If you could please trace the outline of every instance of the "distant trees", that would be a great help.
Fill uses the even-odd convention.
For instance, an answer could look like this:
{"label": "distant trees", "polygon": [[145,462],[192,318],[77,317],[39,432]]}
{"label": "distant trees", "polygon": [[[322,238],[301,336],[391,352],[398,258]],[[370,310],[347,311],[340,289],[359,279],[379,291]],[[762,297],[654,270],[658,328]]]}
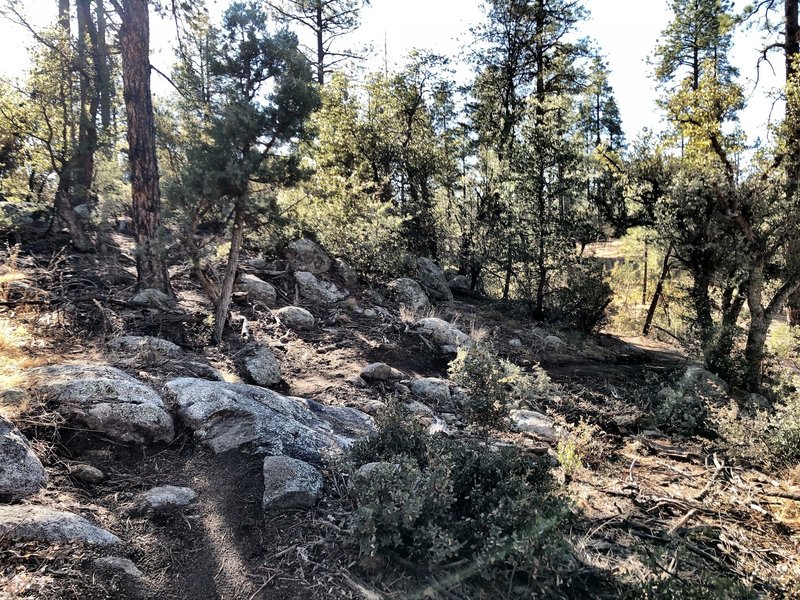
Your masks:
{"label": "distant trees", "polygon": [[345,60],[358,57],[350,51],[333,48],[340,38],[353,31],[359,26],[361,9],[369,4],[369,0],[269,0],[265,3],[271,8],[279,19],[288,25],[296,24],[310,32],[314,39],[314,46],[307,49],[312,57],[311,61],[315,67],[317,83],[323,86],[327,76],[335,66]]}

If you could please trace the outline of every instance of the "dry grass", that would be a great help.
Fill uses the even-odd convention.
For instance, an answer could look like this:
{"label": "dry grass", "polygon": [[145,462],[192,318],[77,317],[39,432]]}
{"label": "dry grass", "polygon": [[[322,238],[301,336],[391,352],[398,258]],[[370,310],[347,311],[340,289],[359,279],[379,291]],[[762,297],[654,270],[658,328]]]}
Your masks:
{"label": "dry grass", "polygon": [[[25,326],[16,324],[10,319],[4,316],[0,316],[0,390],[6,390],[10,388],[24,387],[26,370],[40,364],[41,360],[30,356],[26,350],[33,338]],[[28,409],[27,400],[14,406],[0,403],[0,415],[11,419]]]}

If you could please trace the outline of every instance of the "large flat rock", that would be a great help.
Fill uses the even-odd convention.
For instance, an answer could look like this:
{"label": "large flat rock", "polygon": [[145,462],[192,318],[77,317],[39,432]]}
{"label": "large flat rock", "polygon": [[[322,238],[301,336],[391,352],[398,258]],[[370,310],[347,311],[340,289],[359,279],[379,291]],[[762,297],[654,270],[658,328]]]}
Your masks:
{"label": "large flat rock", "polygon": [[29,373],[33,391],[42,395],[49,402],[53,403],[56,411],[92,430],[103,433],[115,440],[132,443],[169,442],[174,438],[174,428],[172,418],[166,411],[161,397],[151,388],[120,370],[109,366],[81,365],[53,365],[32,369]]}
{"label": "large flat rock", "polygon": [[106,530],[94,525],[84,518],[73,513],[56,510],[48,507],[19,505],[5,506],[0,505],[0,538],[6,538],[18,541],[38,541],[52,544],[68,542],[80,542],[101,546],[109,546],[120,542],[119,538]]}
{"label": "large flat rock", "polygon": [[271,455],[283,455],[311,462],[319,462],[325,453],[340,451],[353,441],[374,431],[372,418],[352,408],[326,406],[311,400],[284,396],[274,391],[256,386],[209,381],[191,378],[180,378],[168,382],[166,386],[175,396],[180,418],[194,432],[196,437],[215,452],[222,452],[250,444]]}

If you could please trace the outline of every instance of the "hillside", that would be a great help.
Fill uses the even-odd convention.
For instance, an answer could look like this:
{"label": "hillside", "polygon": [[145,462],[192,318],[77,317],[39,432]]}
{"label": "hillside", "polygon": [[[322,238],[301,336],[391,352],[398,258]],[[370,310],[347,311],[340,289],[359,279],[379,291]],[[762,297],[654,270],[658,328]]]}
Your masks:
{"label": "hillside", "polygon": [[[289,268],[320,255],[294,255],[272,264],[256,258],[244,261],[244,271],[274,286],[274,302],[240,288],[233,322],[238,333],[218,348],[204,345],[211,304],[180,269],[170,273],[179,299],[171,306],[136,297],[129,238],[114,234],[120,251],[103,260],[35,247],[4,255],[1,318],[4,329],[2,411],[27,439],[48,480],[9,497],[18,434],[2,433],[0,478],[8,503],[0,505],[0,596],[12,598],[469,598],[480,588],[484,597],[602,598],[732,597],[742,585],[742,597],[792,597],[800,572],[797,550],[800,490],[791,479],[734,465],[711,433],[690,438],[667,434],[652,425],[654,413],[678,389],[716,405],[728,402],[727,386],[669,346],[644,340],[550,330],[514,314],[514,307],[460,294],[415,311],[398,301],[397,285],[354,278],[340,263],[316,275],[342,292],[329,302],[314,301]],[[404,558],[399,550],[370,557],[353,540],[353,467],[336,450],[373,431],[373,418],[395,406],[403,420],[420,422],[430,436],[468,442],[477,436],[463,412],[469,392],[447,380],[453,345],[468,346],[476,340],[537,379],[537,390],[511,416],[511,429],[493,431],[485,441],[489,448],[515,447],[533,464],[551,464],[554,481],[549,493],[567,508],[557,532],[559,548],[535,578],[512,573],[501,596],[496,581],[476,585],[474,569],[486,568],[462,558],[438,566]],[[287,455],[314,465],[322,477],[322,491],[292,488],[298,482],[284,476],[287,464],[268,470],[264,457]],[[163,422],[133,423],[140,413],[103,413],[99,405],[114,406],[135,385],[130,401],[141,407],[148,392],[163,400]],[[300,328],[281,307],[305,307],[314,323]],[[448,322],[474,341],[430,332]],[[79,528],[62,513],[85,517]],[[189,489],[150,492],[163,485]],[[261,377],[264,387],[244,386]]]}

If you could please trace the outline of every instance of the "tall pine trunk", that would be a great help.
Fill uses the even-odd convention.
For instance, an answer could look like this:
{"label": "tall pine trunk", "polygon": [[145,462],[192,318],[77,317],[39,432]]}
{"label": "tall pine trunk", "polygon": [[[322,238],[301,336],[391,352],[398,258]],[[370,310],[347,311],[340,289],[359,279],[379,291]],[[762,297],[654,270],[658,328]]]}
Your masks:
{"label": "tall pine trunk", "polygon": [[121,6],[119,40],[123,77],[123,95],[125,102],[127,118],[127,137],[129,149],[130,177],[132,192],[132,223],[137,246],[136,258],[139,287],[158,289],[169,294],[173,294],[169,282],[163,247],[158,165],[156,156],[155,129],[150,82],[149,41],[150,36],[148,5],[148,0],[125,0]]}

